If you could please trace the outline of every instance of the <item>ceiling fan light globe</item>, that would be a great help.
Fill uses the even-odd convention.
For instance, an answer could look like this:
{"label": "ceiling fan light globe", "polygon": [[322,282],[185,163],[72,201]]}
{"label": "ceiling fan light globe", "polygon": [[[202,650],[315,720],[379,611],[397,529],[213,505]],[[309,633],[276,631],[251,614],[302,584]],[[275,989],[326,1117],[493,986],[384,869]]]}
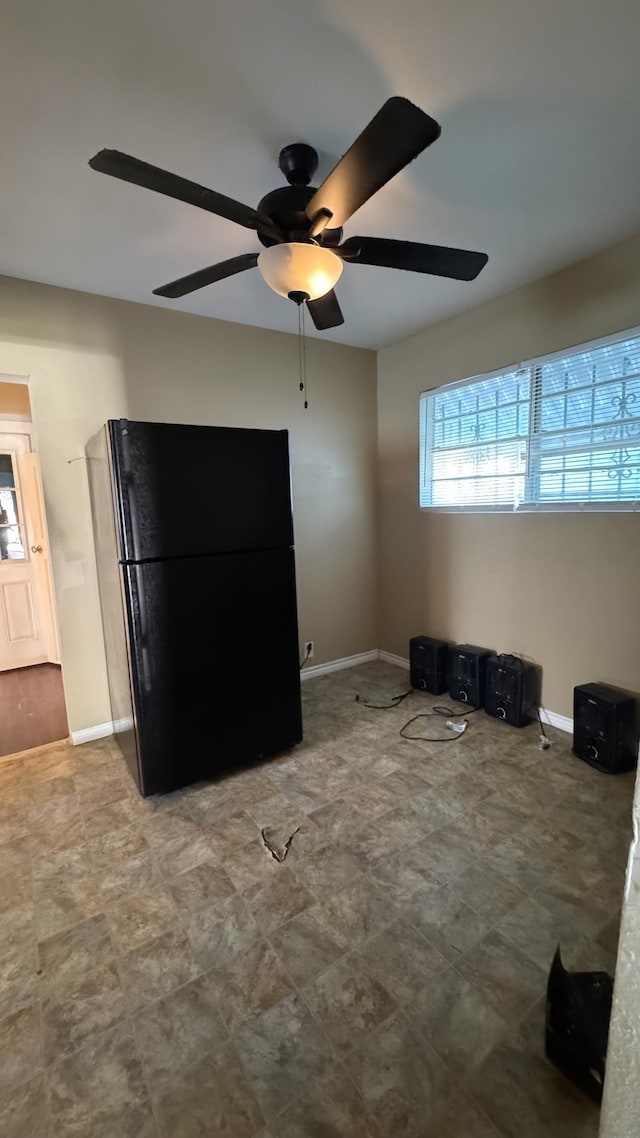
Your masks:
{"label": "ceiling fan light globe", "polygon": [[314,244],[295,242],[287,242],[265,248],[258,257],[258,267],[264,280],[275,292],[284,297],[288,297],[292,293],[306,293],[310,300],[315,300],[332,290],[342,273],[343,262],[337,255],[328,249]]}

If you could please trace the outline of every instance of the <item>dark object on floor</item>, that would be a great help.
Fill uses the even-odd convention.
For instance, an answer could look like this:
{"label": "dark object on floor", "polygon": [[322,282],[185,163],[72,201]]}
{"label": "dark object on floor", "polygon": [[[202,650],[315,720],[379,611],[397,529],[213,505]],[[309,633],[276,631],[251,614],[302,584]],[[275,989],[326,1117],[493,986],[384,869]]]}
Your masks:
{"label": "dark object on floor", "polygon": [[265,846],[275,860],[280,863],[284,862],[288,853],[293,839],[299,831],[300,827],[298,827],[283,841],[283,835],[270,828],[262,828],[261,835]]}
{"label": "dark object on floor", "polygon": [[51,662],[17,669],[0,672],[0,755],[5,756],[65,739],[69,736],[64,695],[61,667]]}
{"label": "dark object on floor", "polygon": [[[302,739],[301,701],[288,431],[111,420],[86,446],[112,717],[117,740],[142,795],[164,793],[289,748]],[[259,646],[259,665],[251,660],[250,645]]]}
{"label": "dark object on floor", "polygon": [[633,769],[637,763],[638,743],[636,725],[636,707],[634,699],[623,692],[603,684],[592,683],[574,687],[574,729],[573,754],[605,773],[620,773]]}
{"label": "dark object on floor", "polygon": [[438,696],[447,690],[447,672],[449,647],[447,642],[426,636],[417,636],[410,639],[410,680],[412,687]]}
{"label": "dark object on floor", "polygon": [[449,693],[452,699],[478,708],[484,705],[486,661],[493,654],[490,650],[472,645],[457,645],[449,650]]}
{"label": "dark object on floor", "polygon": [[520,657],[504,654],[490,657],[486,662],[485,707],[486,713],[515,727],[522,727],[529,724],[536,701],[536,670],[533,664],[524,662]]}
{"label": "dark object on floor", "polygon": [[605,972],[570,972],[563,967],[559,945],[551,966],[547,988],[545,1044],[546,1055],[562,1073],[584,1092],[597,1102],[601,1102],[604,1082],[607,1044],[613,992],[613,979]]}

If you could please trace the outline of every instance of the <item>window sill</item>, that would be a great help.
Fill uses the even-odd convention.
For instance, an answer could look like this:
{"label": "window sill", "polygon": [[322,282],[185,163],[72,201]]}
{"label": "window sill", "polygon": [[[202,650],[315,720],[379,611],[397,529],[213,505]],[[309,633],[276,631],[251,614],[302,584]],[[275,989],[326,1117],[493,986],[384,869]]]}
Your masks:
{"label": "window sill", "polygon": [[640,502],[614,502],[608,503],[557,503],[523,504],[517,507],[510,505],[498,505],[494,506],[489,504],[457,506],[419,506],[420,512],[427,513],[450,514],[488,514],[499,513],[516,515],[525,514],[548,513],[634,513],[640,511]]}

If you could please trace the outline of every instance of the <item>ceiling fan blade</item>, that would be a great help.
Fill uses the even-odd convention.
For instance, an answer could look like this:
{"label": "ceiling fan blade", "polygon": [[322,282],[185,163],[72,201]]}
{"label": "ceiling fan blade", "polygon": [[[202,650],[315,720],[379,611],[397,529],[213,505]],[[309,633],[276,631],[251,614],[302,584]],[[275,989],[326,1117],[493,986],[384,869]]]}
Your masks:
{"label": "ceiling fan blade", "polygon": [[349,238],[334,251],[348,260],[356,263],[417,272],[467,281],[475,279],[488,261],[488,255],[484,253],[399,240],[356,236]]}
{"label": "ceiling fan blade", "polygon": [[97,171],[198,207],[248,228],[256,229],[258,222],[273,228],[272,222],[252,208],[207,188],[157,167],[115,150],[103,149],[90,159],[89,166]]}
{"label": "ceiling fan blade", "polygon": [[246,270],[257,266],[258,253],[248,253],[227,260],[197,271],[153,290],[154,295],[170,298],[177,298],[193,292],[206,286]]}
{"label": "ceiling fan blade", "polygon": [[317,330],[325,330],[342,325],[345,321],[335,291],[331,290],[320,298],[307,301],[307,308]]}
{"label": "ceiling fan blade", "polygon": [[438,123],[405,98],[395,96],[388,99],[322,184],[306,207],[307,218],[312,221],[322,208],[332,213],[331,228],[342,227],[350,216],[395,175],[439,137],[441,129]]}

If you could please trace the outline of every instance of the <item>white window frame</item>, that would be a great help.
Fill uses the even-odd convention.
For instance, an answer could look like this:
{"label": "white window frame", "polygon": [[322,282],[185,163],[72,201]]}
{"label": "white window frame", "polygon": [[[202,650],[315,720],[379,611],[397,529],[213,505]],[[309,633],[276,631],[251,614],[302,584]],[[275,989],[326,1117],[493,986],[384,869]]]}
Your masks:
{"label": "white window frame", "polygon": [[[533,382],[535,368],[575,353],[592,350],[631,338],[640,337],[640,326],[533,358],[439,386],[422,391],[419,398],[419,479],[418,498],[420,511],[431,513],[457,514],[470,513],[528,513],[567,512],[571,513],[590,512],[610,513],[617,512],[640,512],[640,500],[619,500],[579,502],[547,502],[526,501],[516,504],[474,504],[435,506],[422,503],[423,489],[426,485],[426,468],[431,422],[427,412],[428,398],[440,392],[451,391],[520,370],[531,370]],[[527,441],[527,467],[526,482],[530,487],[531,477],[533,428],[530,414]],[[532,410],[534,405],[534,385],[532,381],[530,397]]]}

